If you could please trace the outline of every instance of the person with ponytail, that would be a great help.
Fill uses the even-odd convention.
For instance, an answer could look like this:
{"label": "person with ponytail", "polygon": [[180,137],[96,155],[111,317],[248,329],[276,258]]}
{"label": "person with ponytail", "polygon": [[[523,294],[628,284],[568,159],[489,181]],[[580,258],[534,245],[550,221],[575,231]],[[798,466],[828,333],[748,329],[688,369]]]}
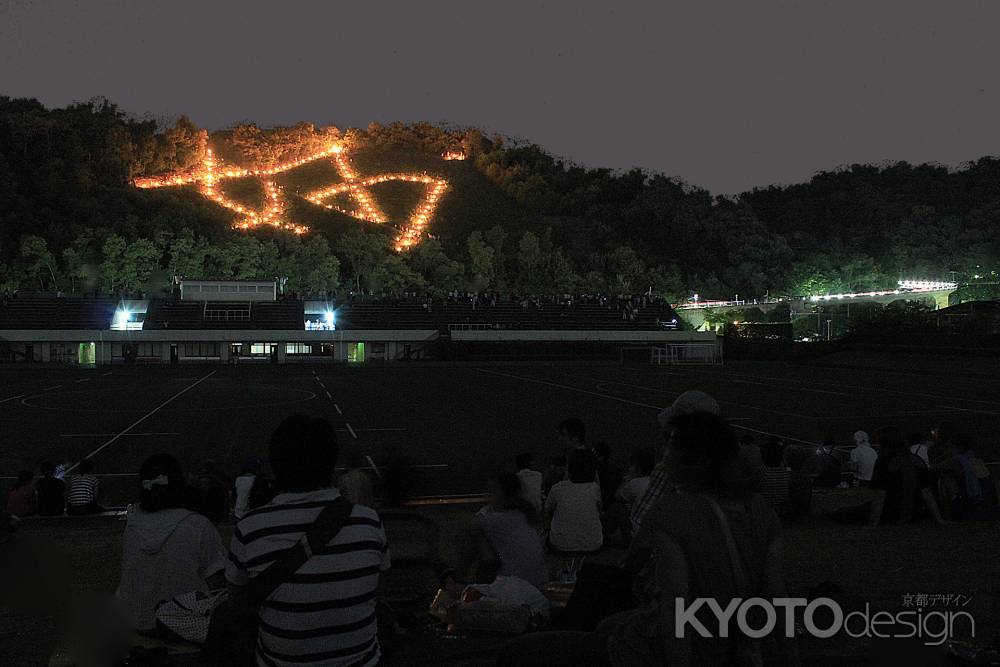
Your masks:
{"label": "person with ponytail", "polygon": [[117,595],[126,608],[137,631],[147,633],[155,632],[155,610],[158,603],[191,591],[205,592],[223,585],[222,573],[225,567],[225,553],[219,532],[207,518],[185,507],[188,493],[181,464],[170,454],[156,454],[146,459],[139,471],[140,485],[138,506],[129,507],[123,541],[122,573]]}

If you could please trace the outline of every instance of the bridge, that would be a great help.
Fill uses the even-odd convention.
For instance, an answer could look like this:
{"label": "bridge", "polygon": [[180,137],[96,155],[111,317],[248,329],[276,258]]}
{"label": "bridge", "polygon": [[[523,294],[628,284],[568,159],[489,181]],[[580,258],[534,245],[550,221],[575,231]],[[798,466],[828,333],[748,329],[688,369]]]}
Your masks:
{"label": "bridge", "polygon": [[932,281],[899,281],[896,289],[865,292],[816,295],[747,300],[722,301],[718,300],[697,300],[674,307],[688,326],[701,330],[705,325],[708,313],[730,310],[757,308],[764,312],[769,312],[780,306],[787,304],[793,314],[811,313],[814,306],[822,305],[849,305],[855,303],[878,303],[887,304],[898,300],[913,301],[932,301],[936,310],[949,306],[949,297],[958,287],[957,283]]}

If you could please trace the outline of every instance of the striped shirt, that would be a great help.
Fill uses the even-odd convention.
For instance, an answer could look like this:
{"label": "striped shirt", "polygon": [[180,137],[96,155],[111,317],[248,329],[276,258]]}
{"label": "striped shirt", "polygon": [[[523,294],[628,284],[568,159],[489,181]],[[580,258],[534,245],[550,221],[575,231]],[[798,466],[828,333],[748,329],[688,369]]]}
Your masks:
{"label": "striped shirt", "polygon": [[[260,610],[260,629],[257,648],[257,661],[259,666],[368,666],[378,664],[381,655],[376,632],[376,594],[380,572],[388,568],[390,562],[384,529],[374,509],[354,504],[350,519],[325,549],[318,551],[285,583],[279,586],[263,603]],[[332,488],[303,493],[287,493],[276,496],[271,503],[248,513],[237,525],[231,544],[226,576],[231,585],[244,586],[300,539],[326,505],[340,495],[337,489]]]}
{"label": "striped shirt", "polygon": [[69,481],[67,489],[67,504],[76,507],[82,507],[90,504],[96,502],[99,486],[99,482],[98,478],[90,474],[73,476]]}
{"label": "striped shirt", "polygon": [[765,466],[763,469],[763,481],[760,493],[770,504],[772,507],[777,508],[789,500],[789,489],[791,473],[789,469],[782,467],[769,467]]}

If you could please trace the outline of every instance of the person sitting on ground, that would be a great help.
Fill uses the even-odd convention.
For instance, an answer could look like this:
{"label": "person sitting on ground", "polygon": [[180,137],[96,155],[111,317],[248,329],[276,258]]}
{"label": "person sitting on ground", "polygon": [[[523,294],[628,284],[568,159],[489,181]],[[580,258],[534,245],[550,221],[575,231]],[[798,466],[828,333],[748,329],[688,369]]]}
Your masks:
{"label": "person sitting on ground", "polygon": [[129,508],[123,539],[122,572],[117,594],[130,615],[134,628],[141,633],[150,633],[156,630],[155,611],[159,602],[193,591],[205,592],[223,585],[222,573],[225,566],[225,552],[219,532],[206,517],[185,507],[186,483],[180,463],[170,454],[156,454],[146,459],[139,471],[140,484],[139,503]]}
{"label": "person sitting on ground", "polygon": [[533,612],[547,616],[551,608],[551,603],[537,587],[517,577],[497,576],[495,580],[488,583],[467,584],[457,579],[455,570],[447,570],[439,576],[441,585],[451,601],[448,606],[461,606],[480,601],[486,601],[509,607],[529,607]]}
{"label": "person sitting on ground", "polygon": [[[377,634],[376,597],[381,572],[389,567],[388,545],[382,522],[374,509],[352,504],[348,521],[323,550],[314,549],[294,581],[277,586],[259,608],[260,629],[256,646],[257,664],[291,666],[306,664],[374,666],[380,662],[381,650]],[[225,574],[234,600],[243,598],[252,579],[266,570],[280,555],[300,541],[323,509],[341,497],[332,480],[339,452],[335,430],[328,420],[299,414],[287,417],[271,435],[269,457],[278,493],[268,505],[249,512],[236,526]]]}
{"label": "person sitting on ground", "polygon": [[966,433],[958,433],[949,442],[945,455],[933,468],[940,473],[939,494],[950,518],[958,520],[992,518],[996,504],[996,491],[988,468],[975,453],[971,436]]}
{"label": "person sitting on ground", "polygon": [[42,477],[35,485],[37,494],[38,512],[39,516],[59,516],[64,513],[66,502],[66,483],[55,476],[56,465],[49,461],[43,461],[40,466]]}
{"label": "person sitting on ground", "polygon": [[542,498],[543,474],[532,469],[533,459],[531,453],[519,453],[515,459],[516,474],[521,486],[521,493],[523,498],[533,506],[537,516],[542,513]]}
{"label": "person sitting on ground", "polygon": [[37,510],[37,498],[36,491],[33,481],[33,473],[29,470],[21,470],[18,475],[14,485],[7,494],[6,511],[10,514],[17,517],[24,517],[34,515]]}
{"label": "person sitting on ground", "polygon": [[790,490],[791,472],[785,463],[784,454],[784,442],[778,436],[770,436],[761,449],[762,460],[764,465],[763,474],[763,483],[760,493],[779,514],[783,512],[790,496]]}
{"label": "person sitting on ground", "polygon": [[568,464],[569,479],[555,484],[546,499],[545,510],[550,519],[549,528],[549,543],[555,550],[563,552],[591,552],[599,550],[603,544],[603,532],[601,520],[601,495],[599,485],[594,481],[596,473],[596,459],[590,450],[579,448],[570,453]]}
{"label": "person sitting on ground", "polygon": [[85,515],[103,512],[104,508],[98,504],[100,485],[98,478],[93,474],[93,462],[86,458],[80,461],[77,466],[77,474],[70,478],[67,485],[67,513],[71,515]]}
{"label": "person sitting on ground", "polygon": [[859,486],[866,487],[870,485],[875,463],[878,457],[878,454],[871,445],[869,441],[869,437],[867,432],[859,430],[854,433],[853,437],[855,444],[855,448],[851,451],[850,458],[854,468],[854,474]]}
{"label": "person sitting on ground", "polygon": [[930,451],[934,444],[932,439],[923,433],[913,432],[908,435],[907,439],[911,453],[915,454],[921,458],[925,464],[930,465]]}
{"label": "person sitting on ground", "polygon": [[601,489],[602,503],[604,507],[609,507],[613,504],[615,495],[622,483],[624,478],[622,471],[612,458],[609,444],[605,441],[600,441],[592,448],[597,462],[597,480]]}
{"label": "person sitting on ground", "polygon": [[490,479],[489,494],[489,504],[478,511],[473,520],[472,539],[468,546],[464,566],[473,560],[477,561],[475,581],[488,582],[499,576],[520,578],[538,588],[542,587],[548,579],[543,543],[538,530],[538,516],[531,504],[522,498],[522,490],[519,479],[514,473],[503,472]]}
{"label": "person sitting on ground", "polygon": [[737,463],[737,469],[748,490],[759,491],[763,483],[763,465],[761,450],[752,433],[745,433],[739,439],[739,447]]}
{"label": "person sitting on ground", "polygon": [[565,480],[567,475],[567,458],[564,454],[560,454],[553,457],[549,466],[546,470],[543,476],[543,497],[547,497],[550,492],[552,487],[557,483]]}
{"label": "person sitting on ground", "polygon": [[925,507],[937,522],[943,522],[938,506],[933,494],[927,466],[919,456],[910,452],[900,431],[892,427],[883,427],[878,434],[879,454],[873,470],[871,488],[884,491],[885,496],[880,517],[880,524],[905,523],[915,520],[922,514],[921,508]]}
{"label": "person sitting on ground", "polygon": [[558,425],[558,441],[561,447],[568,453],[573,450],[586,447],[586,429],[584,424],[579,418],[567,418]]}
{"label": "person sitting on ground", "polygon": [[815,455],[805,462],[805,472],[812,477],[814,486],[830,488],[838,486],[841,482],[842,463],[835,451],[835,439],[831,436],[826,436],[821,445],[815,450]]}
{"label": "person sitting on ground", "polygon": [[670,406],[660,411],[656,417],[664,436],[654,457],[657,461],[650,476],[650,482],[645,493],[632,509],[630,518],[633,535],[637,532],[646,513],[656,502],[660,496],[668,492],[672,488],[663,456],[665,452],[667,439],[669,438],[671,420],[676,416],[698,412],[706,412],[717,415],[721,413],[717,401],[705,392],[698,390],[689,390],[679,395]]}
{"label": "person sitting on ground", "polygon": [[354,504],[374,508],[376,503],[374,484],[371,476],[365,468],[367,464],[364,457],[359,451],[354,451],[347,458],[347,470],[338,478],[337,487],[341,494],[348,500]]}
{"label": "person sitting on ground", "polygon": [[250,509],[250,499],[251,491],[257,478],[261,471],[261,463],[258,457],[254,456],[248,458],[241,469],[240,473],[234,481],[234,497],[235,499],[233,513],[237,520],[242,518]]}
{"label": "person sitting on ground", "polygon": [[641,529],[654,544],[655,576],[640,587],[644,592],[640,609],[607,618],[595,632],[547,632],[525,635],[505,645],[498,660],[499,666],[566,665],[721,665],[744,664],[799,664],[794,640],[785,639],[782,625],[763,642],[751,644],[730,621],[726,638],[719,632],[704,638],[688,624],[684,635],[677,637],[676,599],[710,598],[724,610],[737,598],[761,597],[768,600],[787,596],[783,579],[781,525],[773,510],[761,496],[747,492],[735,463],[739,446],[733,430],[720,416],[698,411],[671,419],[672,430],[665,461],[677,492],[663,495],[645,517]]}
{"label": "person sitting on ground", "polygon": [[627,546],[631,540],[631,522],[629,518],[634,505],[642,498],[649,486],[650,475],[654,466],[654,456],[651,450],[643,449],[635,452],[631,455],[629,468],[622,483],[614,494],[605,514],[605,531],[606,541],[612,539],[616,531],[620,530],[623,544]]}

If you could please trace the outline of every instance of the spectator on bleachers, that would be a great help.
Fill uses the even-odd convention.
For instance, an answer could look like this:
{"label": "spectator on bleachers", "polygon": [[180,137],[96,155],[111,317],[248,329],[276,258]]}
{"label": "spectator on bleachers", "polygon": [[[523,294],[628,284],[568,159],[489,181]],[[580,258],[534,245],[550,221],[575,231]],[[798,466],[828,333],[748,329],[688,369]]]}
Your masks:
{"label": "spectator on bleachers", "polygon": [[613,504],[615,495],[623,481],[623,475],[617,464],[612,459],[609,445],[606,441],[600,441],[594,446],[593,450],[597,463],[597,480],[600,486],[602,503],[604,507],[609,507]]}
{"label": "spectator on bleachers", "polygon": [[821,445],[815,450],[815,454],[806,461],[804,465],[806,474],[812,477],[814,486],[819,487],[833,488],[839,485],[841,481],[842,462],[835,452],[835,441],[832,436],[827,435]]}
{"label": "spectator on bleachers", "polygon": [[867,432],[859,430],[854,433],[853,438],[855,445],[854,449],[851,451],[850,458],[854,468],[854,474],[859,486],[866,487],[870,485],[875,463],[878,457],[878,454],[871,445],[869,441],[869,437]]}
{"label": "spectator on bleachers", "polygon": [[[371,508],[352,504],[348,521],[324,549],[311,548],[312,554],[300,569],[305,572],[300,581],[279,585],[259,608],[260,627],[256,650],[258,664],[288,666],[307,664],[372,666],[380,663],[381,651],[377,635],[376,598],[381,571],[389,567],[388,545],[379,515]],[[241,597],[252,579],[262,573],[277,557],[300,541],[324,508],[339,500],[340,494],[332,483],[339,450],[335,430],[328,420],[296,414],[285,419],[270,438],[270,462],[279,494],[267,506],[248,513],[236,526],[225,574],[235,597]]]}
{"label": "spectator on bleachers", "polygon": [[157,454],[146,459],[139,471],[140,485],[139,504],[129,507],[123,539],[122,572],[117,595],[123,602],[137,631],[148,634],[156,629],[155,610],[159,602],[190,591],[205,591],[222,586],[223,580],[221,575],[225,566],[225,553],[219,533],[205,516],[184,507],[187,496],[185,478],[179,462],[170,454]]}
{"label": "spectator on bleachers", "polygon": [[347,465],[347,470],[340,475],[337,482],[337,488],[344,497],[354,504],[374,508],[376,503],[374,484],[371,476],[365,468],[366,462],[363,455],[356,450],[348,456]]}
{"label": "spectator on bleachers", "polygon": [[516,475],[520,482],[522,497],[531,504],[537,515],[541,514],[543,506],[542,501],[543,474],[532,469],[533,459],[531,453],[519,453],[515,458]]}
{"label": "spectator on bleachers", "polygon": [[698,390],[689,390],[679,395],[670,406],[660,411],[656,417],[664,435],[663,445],[657,458],[658,460],[650,477],[650,483],[645,493],[632,510],[630,518],[633,535],[638,530],[645,515],[660,497],[672,488],[664,457],[665,449],[671,429],[670,423],[672,419],[681,415],[699,412],[707,412],[711,414],[720,414],[720,409],[716,400],[705,392]]}
{"label": "spectator on bleachers", "polygon": [[770,436],[761,449],[763,467],[763,479],[761,494],[775,510],[781,512],[789,499],[791,473],[785,462],[784,453],[784,443],[778,436]]}
{"label": "spectator on bleachers", "polygon": [[251,492],[258,476],[261,472],[261,463],[258,457],[250,456],[241,469],[240,474],[234,479],[234,508],[233,512],[236,519],[241,519],[250,509],[250,502]]}
{"label": "spectator on bleachers", "polygon": [[603,532],[601,520],[601,495],[599,485],[595,482],[596,460],[592,452],[578,447],[569,455],[568,466],[569,479],[558,483],[553,486],[545,502],[545,511],[550,518],[549,527],[549,543],[553,549],[563,552],[594,552],[603,546]]}
{"label": "spectator on bleachers", "polygon": [[42,477],[35,485],[38,503],[38,515],[43,516],[60,516],[65,512],[66,498],[66,483],[55,476],[56,467],[52,462],[46,461],[39,464]]}
{"label": "spectator on bleachers", "polygon": [[874,467],[871,488],[886,492],[880,519],[880,524],[905,523],[910,522],[922,515],[922,509],[926,508],[937,522],[942,522],[939,508],[933,495],[927,466],[919,456],[910,452],[899,430],[892,427],[883,427],[878,434],[879,454]]}
{"label": "spectator on bleachers", "polygon": [[86,458],[78,462],[76,475],[71,476],[67,484],[67,513],[71,515],[85,515],[103,512],[104,508],[98,503],[100,487],[99,479],[93,474],[93,462]]}
{"label": "spectator on bleachers", "polygon": [[736,598],[761,597],[767,599],[787,597],[782,576],[780,522],[766,501],[757,494],[746,494],[734,467],[739,445],[731,427],[720,417],[704,411],[673,418],[666,460],[670,476],[677,484],[678,492],[661,496],[644,521],[641,530],[654,546],[655,577],[641,580],[641,608],[614,616],[602,623],[595,632],[549,632],[525,635],[507,645],[498,659],[498,665],[713,665],[798,663],[794,641],[785,640],[783,631],[774,633],[773,654],[765,654],[761,645],[738,641],[739,631],[735,623],[729,623],[729,636],[705,638],[689,627],[684,637],[676,637],[674,599],[712,598],[724,609]]}
{"label": "spectator on bleachers", "polygon": [[23,517],[33,515],[37,512],[37,496],[34,484],[32,470],[21,470],[18,475],[14,485],[8,492],[6,502],[6,512],[17,517]]}
{"label": "spectator on bleachers", "polygon": [[[497,475],[489,481],[489,504],[479,510],[473,520],[473,545],[475,552],[468,555],[478,559],[475,581],[488,583],[498,576],[519,578],[541,589],[548,579],[543,543],[538,528],[539,517],[530,503],[523,498],[521,485],[516,473],[506,472]],[[463,563],[463,569],[468,569],[468,563]]]}

